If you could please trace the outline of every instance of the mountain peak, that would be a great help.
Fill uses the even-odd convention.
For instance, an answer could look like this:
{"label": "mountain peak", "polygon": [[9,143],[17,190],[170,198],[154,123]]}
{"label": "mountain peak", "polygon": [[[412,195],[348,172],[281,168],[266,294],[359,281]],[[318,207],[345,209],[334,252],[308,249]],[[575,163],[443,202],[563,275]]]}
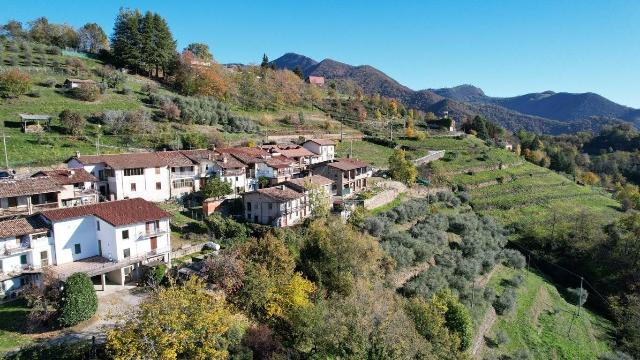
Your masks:
{"label": "mountain peak", "polygon": [[482,89],[469,84],[463,84],[453,87],[449,88],[433,89],[432,91],[437,94],[444,97],[460,101],[475,101],[480,100],[485,98],[486,96]]}

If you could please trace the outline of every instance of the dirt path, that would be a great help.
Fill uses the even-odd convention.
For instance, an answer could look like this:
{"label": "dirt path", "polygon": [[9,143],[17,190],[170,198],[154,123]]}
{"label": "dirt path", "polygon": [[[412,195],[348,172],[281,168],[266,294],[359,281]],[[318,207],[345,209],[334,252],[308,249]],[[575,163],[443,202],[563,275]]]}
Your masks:
{"label": "dirt path", "polygon": [[432,259],[428,261],[415,266],[410,267],[396,273],[392,276],[391,282],[394,288],[397,289],[401,288],[408,281],[425,271],[431,266],[432,266],[436,259]]}
{"label": "dirt path", "polygon": [[471,353],[474,358],[481,359],[481,350],[484,344],[484,339],[485,335],[491,328],[497,319],[497,315],[493,307],[489,307],[481,324],[474,338],[473,343],[471,349]]}

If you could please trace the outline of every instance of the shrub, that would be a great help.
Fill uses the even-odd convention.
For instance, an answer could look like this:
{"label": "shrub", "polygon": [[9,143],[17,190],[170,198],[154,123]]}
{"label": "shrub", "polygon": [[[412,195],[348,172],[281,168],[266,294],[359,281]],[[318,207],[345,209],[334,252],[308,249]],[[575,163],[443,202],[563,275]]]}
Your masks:
{"label": "shrub", "polygon": [[148,82],[144,84],[143,84],[141,88],[141,91],[148,94],[157,93],[159,88],[157,84],[152,82]]}
{"label": "shrub", "polygon": [[45,81],[45,82],[47,86],[51,88],[55,87],[55,86],[57,82],[55,79],[51,78],[50,78]]}
{"label": "shrub", "polygon": [[515,360],[527,360],[531,359],[531,356],[529,352],[525,349],[519,349],[513,354],[512,359]]}
{"label": "shrub", "polygon": [[119,110],[108,110],[103,113],[102,119],[102,123],[104,124],[106,132],[112,134],[119,134],[125,130],[127,124],[126,117],[126,112]]}
{"label": "shrub", "polygon": [[62,53],[61,49],[59,47],[55,46],[49,46],[46,51],[48,55],[61,55]]}
{"label": "shrub", "polygon": [[504,259],[504,263],[508,266],[512,267],[516,269],[523,269],[526,265],[526,259],[519,251],[511,249],[504,249],[502,255]]}
{"label": "shrub", "polygon": [[522,274],[517,274],[515,275],[509,279],[505,279],[505,283],[509,286],[516,288],[522,285],[525,279],[524,275]]}
{"label": "shrub", "polygon": [[163,111],[164,115],[168,120],[175,121],[179,120],[181,112],[179,108],[174,102],[170,100],[166,100],[161,106],[161,110]]}
{"label": "shrub", "polygon": [[85,83],[71,90],[70,91],[72,96],[79,100],[91,102],[98,100],[100,96],[100,90],[97,85]]}
{"label": "shrub", "polygon": [[124,95],[128,95],[132,94],[132,90],[131,88],[127,86],[123,86],[121,92]]}
{"label": "shrub", "polygon": [[48,60],[46,56],[42,56],[37,58],[37,63],[39,66],[46,67],[48,62]]}
{"label": "shrub", "polygon": [[167,269],[167,266],[164,264],[160,264],[148,269],[145,275],[145,279],[144,283],[148,286],[156,286],[162,283],[163,279],[164,280]]}
{"label": "shrub", "polygon": [[86,122],[83,116],[79,113],[75,111],[67,110],[63,110],[59,116],[61,124],[65,127],[67,134],[76,135],[81,135],[84,131],[85,124]]}
{"label": "shrub", "polygon": [[486,302],[491,303],[496,299],[496,293],[494,288],[492,287],[486,287],[483,292],[483,297]]}
{"label": "shrub", "polygon": [[97,84],[100,94],[102,95],[106,94],[106,93],[108,86],[106,82],[101,82]]}
{"label": "shrub", "polygon": [[516,299],[515,291],[511,288],[507,288],[492,304],[498,315],[502,315],[507,313],[513,309],[515,305]]}
{"label": "shrub", "polygon": [[576,304],[580,306],[584,305],[586,302],[588,296],[588,292],[586,289],[582,288],[582,295],[581,293],[581,289],[579,288],[567,288],[566,291],[566,296],[568,301],[572,304]]}
{"label": "shrub", "polygon": [[498,330],[496,333],[495,338],[495,342],[497,345],[501,345],[506,344],[509,340],[507,333],[503,330]]}
{"label": "shrub", "polygon": [[14,55],[9,58],[9,65],[13,66],[17,66],[18,64],[18,60],[17,56]]}
{"label": "shrub", "polygon": [[31,84],[30,77],[26,74],[17,69],[10,69],[0,73],[0,96],[11,98],[20,97],[18,96],[23,95],[29,92],[31,88]]}
{"label": "shrub", "polygon": [[58,322],[65,327],[72,326],[82,321],[90,319],[95,313],[97,309],[97,298],[92,281],[85,273],[75,273],[68,278],[64,284],[62,302],[59,312]]}
{"label": "shrub", "polygon": [[628,354],[620,351],[615,351],[615,352],[603,355],[598,359],[602,360],[634,360],[634,358]]}

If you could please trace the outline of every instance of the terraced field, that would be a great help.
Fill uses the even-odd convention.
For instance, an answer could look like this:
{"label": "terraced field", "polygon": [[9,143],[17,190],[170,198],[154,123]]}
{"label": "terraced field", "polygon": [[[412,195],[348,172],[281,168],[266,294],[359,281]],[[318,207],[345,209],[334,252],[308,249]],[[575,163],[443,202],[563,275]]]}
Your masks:
{"label": "terraced field", "polygon": [[[553,285],[536,273],[523,271],[526,281],[516,290],[517,298],[515,309],[509,313],[498,317],[490,331],[486,336],[487,340],[482,352],[485,358],[490,358],[489,353],[496,357],[505,354],[512,354],[523,350],[529,354],[531,359],[595,359],[611,350],[608,345],[612,340],[611,335],[612,326],[610,322],[583,308],[578,312],[578,307],[567,302]],[[488,285],[494,287],[499,295],[505,288],[504,281],[522,270],[515,270],[511,268],[501,267],[490,280]],[[499,345],[493,341],[498,331],[504,332],[508,338],[507,342]]]}

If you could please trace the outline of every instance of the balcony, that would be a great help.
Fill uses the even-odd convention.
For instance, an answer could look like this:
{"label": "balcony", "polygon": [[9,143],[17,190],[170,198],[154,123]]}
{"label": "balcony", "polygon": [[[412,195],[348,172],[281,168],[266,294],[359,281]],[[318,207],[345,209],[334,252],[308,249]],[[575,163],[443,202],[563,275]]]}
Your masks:
{"label": "balcony", "polygon": [[140,233],[137,239],[138,241],[146,239],[153,237],[161,236],[162,235],[167,234],[167,230],[161,229],[150,229],[146,231],[141,233]]}
{"label": "balcony", "polygon": [[9,256],[25,252],[29,250],[30,250],[30,248],[29,243],[23,243],[18,246],[9,248],[5,248],[0,251],[0,255],[5,256]]}
{"label": "balcony", "polygon": [[86,189],[78,188],[74,188],[73,193],[74,197],[81,197],[92,196],[96,196],[98,195],[98,191],[93,189]]}

